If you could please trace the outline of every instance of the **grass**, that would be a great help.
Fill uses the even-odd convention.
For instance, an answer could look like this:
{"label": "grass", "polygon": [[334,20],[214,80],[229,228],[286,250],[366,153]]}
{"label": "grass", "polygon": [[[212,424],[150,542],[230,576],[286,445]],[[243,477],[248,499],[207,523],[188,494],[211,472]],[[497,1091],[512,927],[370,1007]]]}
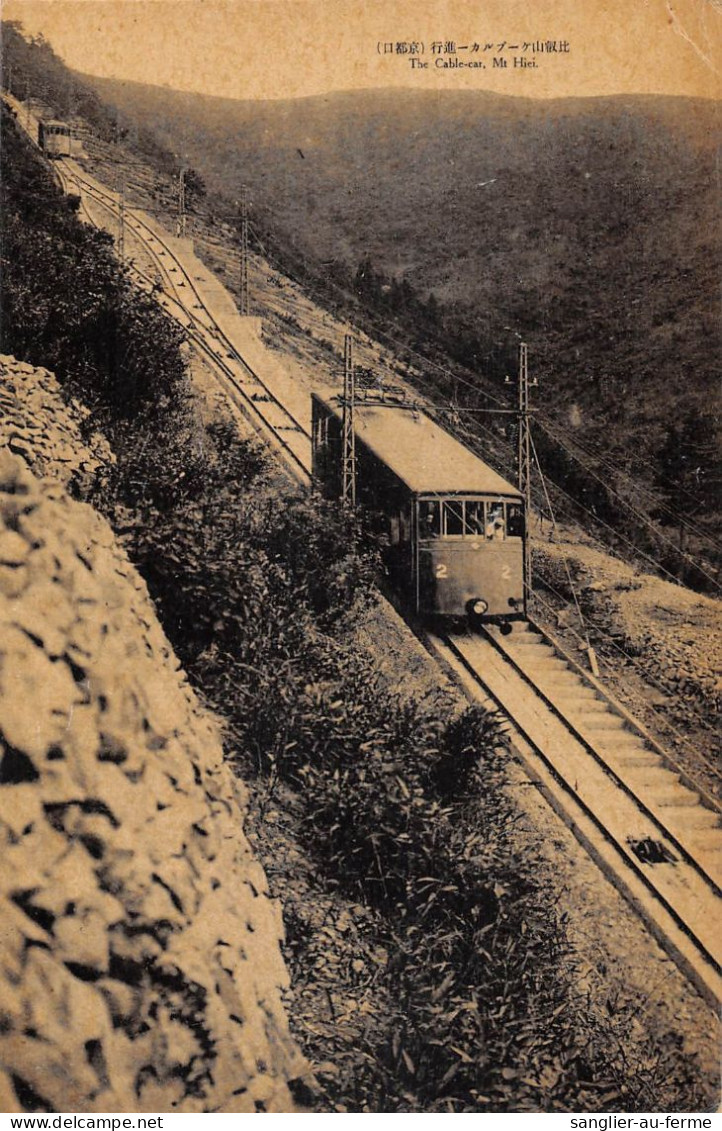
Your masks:
{"label": "grass", "polygon": [[[591,1014],[570,983],[563,926],[555,912],[553,890],[514,843],[512,810],[503,796],[499,721],[474,707],[459,715],[448,703],[396,696],[378,679],[373,655],[361,655],[348,638],[356,617],[369,601],[377,563],[375,549],[354,518],[315,498],[281,493],[256,445],[238,439],[230,426],[215,422],[200,432],[185,395],[178,343],[122,275],[103,239],[91,239],[48,183],[38,207],[20,201],[19,187],[31,166],[27,145],[10,129],[5,171],[17,244],[82,250],[81,267],[112,296],[120,296],[135,336],[149,351],[160,333],[162,368],[147,365],[139,412],[130,415],[124,394],[134,361],[104,367],[67,360],[66,387],[92,404],[113,442],[119,461],[92,500],[124,533],[124,543],[147,582],[164,629],[196,688],[225,720],[228,755],[256,786],[261,817],[287,828],[271,840],[290,880],[289,946],[298,985],[312,1002],[304,1016],[321,1015],[320,999],[331,998],[331,1022],[306,1038],[306,1050],[316,1061],[341,1060],[318,1071],[326,1087],[313,1106],[364,1111],[458,1111],[694,1109],[704,1094],[694,1064],[673,1042],[670,1054],[650,1043],[648,1072],[631,1042]],[[76,356],[85,309],[79,286],[66,285],[69,321],[55,334],[38,335],[32,345],[36,365]],[[319,905],[353,942],[326,952],[343,958],[344,969],[320,979],[308,967],[320,959]],[[56,277],[38,256],[25,261],[28,292],[51,304]],[[346,996],[346,1012],[370,1016],[369,1024],[343,1021],[333,994]]]}

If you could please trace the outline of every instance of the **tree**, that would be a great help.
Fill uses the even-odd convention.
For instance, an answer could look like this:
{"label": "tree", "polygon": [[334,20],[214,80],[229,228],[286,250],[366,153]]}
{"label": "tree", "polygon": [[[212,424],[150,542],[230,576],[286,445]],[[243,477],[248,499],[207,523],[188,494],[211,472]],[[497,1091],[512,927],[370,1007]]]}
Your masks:
{"label": "tree", "polygon": [[205,197],[207,193],[207,189],[204,181],[201,175],[191,167],[187,167],[184,173],[184,180],[186,199],[188,204],[199,201]]}
{"label": "tree", "polygon": [[656,482],[662,491],[671,514],[666,511],[666,522],[673,522],[676,516],[679,523],[680,548],[683,548],[685,519],[704,515],[716,506],[722,484],[722,470],[720,463],[719,421],[714,415],[702,413],[698,408],[692,408],[683,419],[668,426],[663,443],[658,453],[658,470]]}

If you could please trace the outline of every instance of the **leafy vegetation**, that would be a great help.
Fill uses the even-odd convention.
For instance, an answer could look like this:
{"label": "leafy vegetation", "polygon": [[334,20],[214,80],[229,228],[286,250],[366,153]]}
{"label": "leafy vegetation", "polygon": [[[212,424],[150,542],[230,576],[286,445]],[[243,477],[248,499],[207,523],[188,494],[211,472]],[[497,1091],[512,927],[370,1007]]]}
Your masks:
{"label": "leafy vegetation", "polygon": [[[447,721],[451,703],[431,710],[413,694],[400,701],[378,677],[373,662],[345,642],[358,611],[367,601],[376,557],[346,514],[315,498],[299,499],[269,484],[258,451],[222,427],[213,427],[197,459],[184,447],[151,462],[144,448],[142,494],[127,491],[123,466],[104,506],[125,519],[125,541],[151,589],[166,631],[193,681],[227,723],[227,744],[247,780],[255,779],[262,804],[294,813],[300,842],[313,865],[317,887],[307,911],[330,893],[366,910],[378,963],[376,993],[388,1004],[349,1054],[353,1068],[328,1079],[324,1104],[366,1111],[601,1110],[655,1107],[662,1092],[668,1106],[689,1104],[695,1089],[693,1065],[680,1055],[648,1048],[649,1066],[631,1079],[611,1032],[576,999],[566,972],[564,934],[553,911],[553,895],[514,850],[512,809],[503,795],[499,720],[473,707]],[[307,980],[308,926],[298,906],[289,922],[290,950],[297,978]],[[150,489],[152,482],[179,484],[173,498],[158,510],[150,498],[165,498],[167,487]],[[334,1055],[322,1039],[308,1049],[318,1061]],[[352,539],[363,549],[349,552]]]}
{"label": "leafy vegetation", "polygon": [[[683,553],[671,546],[655,501],[629,483],[629,474],[653,497],[658,492],[668,425],[693,414],[718,437],[719,344],[715,333],[720,229],[715,164],[716,109],[704,100],[634,97],[539,102],[472,92],[371,92],[265,105],[204,98],[154,88],[100,81],[94,85],[139,125],[156,127],[165,145],[183,144],[211,189],[234,198],[241,180],[251,185],[255,223],[273,257],[334,309],[340,307],[374,333],[393,337],[444,367],[460,367],[459,382],[430,374],[440,399],[477,415],[489,394],[500,396],[505,375],[516,372],[514,332],[526,339],[541,388],[535,399],[539,455],[545,474],[575,500],[571,509],[558,493],[554,503],[562,517],[581,519],[633,560],[649,555],[665,570],[698,588],[717,590],[719,505],[706,505],[696,482],[690,483],[691,506],[665,496],[689,519]],[[713,466],[719,468],[718,440],[712,449]]]}
{"label": "leafy vegetation", "polygon": [[[387,313],[404,306],[408,286],[424,304],[432,291],[446,330],[443,344],[449,350],[461,332],[469,347],[464,362],[497,382],[503,379],[514,344],[507,327],[519,331],[530,343],[537,372],[544,374],[545,398],[560,420],[572,400],[582,408],[581,432],[597,433],[615,407],[623,409],[610,441],[628,465],[643,465],[633,449],[641,443],[645,456],[658,445],[662,426],[679,403],[695,402],[705,413],[720,372],[715,340],[719,213],[715,181],[716,108],[702,100],[634,96],[546,102],[468,92],[375,91],[280,103],[237,102],[102,80],[94,87],[138,124],[156,127],[161,140],[172,145],[179,137],[210,187],[235,198],[240,182],[250,184],[255,214],[265,227],[321,276],[337,271],[352,280],[361,268],[372,291],[374,274],[383,284]],[[638,435],[641,420],[649,422],[646,434]]]}
{"label": "leafy vegetation", "polygon": [[[76,124],[84,131],[90,127],[96,136],[114,144],[127,143],[140,155],[166,174],[177,175],[180,167],[171,150],[160,144],[153,130],[137,125],[116,107],[108,105],[87,82],[66,67],[42,34],[26,36],[19,21],[5,20],[2,24],[2,41],[3,85],[12,95],[24,103],[27,99],[33,108]],[[204,195],[205,187],[202,177],[195,170],[187,169],[187,185],[191,199]]]}
{"label": "leafy vegetation", "polygon": [[78,116],[92,125],[99,135],[109,140],[116,140],[118,127],[116,115],[92,89],[74,76],[55,53],[51,45],[42,35],[26,36],[19,21],[3,20],[2,27],[3,80],[6,89],[16,98],[23,101],[27,98],[52,106],[56,116],[70,120]]}
{"label": "leafy vegetation", "polygon": [[3,299],[0,309],[0,326],[4,349],[32,363],[53,369],[61,383],[95,409],[95,423],[111,424],[122,419],[136,421],[160,402],[170,403],[182,396],[184,369],[179,350],[182,334],[153,298],[137,291],[115,260],[110,236],[81,224],[74,212],[78,202],[59,193],[45,162],[23,141],[9,111],[3,105],[1,126],[4,173],[1,186]]}
{"label": "leafy vegetation", "polygon": [[[378,991],[392,1005],[353,1049],[355,1070],[330,1100],[358,1110],[441,1111],[694,1108],[698,1097],[693,1065],[676,1049],[650,1054],[650,1065],[628,1064],[608,1028],[586,1012],[569,983],[552,896],[536,876],[537,862],[515,858],[498,757],[499,722],[475,708],[451,720],[410,695],[400,702],[378,679],[372,659],[361,656],[345,641],[355,614],[367,601],[377,556],[352,517],[315,498],[296,498],[271,481],[262,453],[221,423],[202,428],[189,412],[178,333],[151,301],[137,292],[115,262],[107,239],[82,227],[10,120],[4,119],[5,192],[10,306],[4,309],[6,345],[30,362],[55,367],[66,388],[83,397],[111,437],[119,460],[93,501],[110,516],[148,583],[168,636],[196,686],[226,721],[228,751],[268,794],[287,790],[322,891],[333,891],[363,906],[385,960],[379,964]],[[295,958],[302,970],[305,950],[296,938]]]}

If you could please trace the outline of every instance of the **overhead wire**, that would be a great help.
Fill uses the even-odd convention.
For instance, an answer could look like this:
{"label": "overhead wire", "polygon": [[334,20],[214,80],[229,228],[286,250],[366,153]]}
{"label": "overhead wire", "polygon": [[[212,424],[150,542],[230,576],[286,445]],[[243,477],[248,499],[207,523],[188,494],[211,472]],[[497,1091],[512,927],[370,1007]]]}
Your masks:
{"label": "overhead wire", "polygon": [[[538,413],[534,415],[537,422],[569,456],[583,467],[592,477],[639,521],[652,530],[659,539],[680,555],[718,589],[722,591],[722,585],[704,566],[687,552],[675,545],[658,527],[650,517],[635,507],[599,476],[597,472],[571,450],[568,439],[561,437],[542,421]],[[425,364],[429,364],[454,382],[472,390],[477,396],[480,392],[487,397],[496,405],[507,407],[509,402],[501,399],[486,389],[480,390],[478,386],[457,373],[420,354],[406,343],[394,338],[386,332],[374,330],[374,334],[382,339],[420,358]],[[272,262],[266,247],[253,227],[254,235],[266,258]],[[336,288],[347,298],[352,298],[341,287]],[[654,564],[656,559],[644,554],[646,560]],[[675,581],[679,581],[670,571],[665,571]],[[609,529],[614,529],[607,524],[603,524]],[[277,269],[282,269],[276,262]],[[663,568],[659,562],[658,568]]]}
{"label": "overhead wire", "polygon": [[[471,389],[478,395],[479,388],[452,371],[423,356],[403,342],[398,341],[388,334],[381,334],[386,340],[420,358],[426,365],[430,365],[451,379]],[[571,496],[556,483],[555,488],[575,506],[580,508],[595,522],[609,529],[614,538],[621,538],[633,549],[635,553],[639,553],[654,565],[657,563],[617,531],[615,530]],[[602,631],[609,645],[622,655],[629,662],[635,666],[639,666],[637,661],[622,648],[597,624],[590,622],[597,631]],[[696,754],[698,753],[685,737],[671,723],[652,708],[650,708],[656,716],[660,718],[669,729],[673,731],[680,741]],[[541,575],[537,568],[535,571],[547,589],[551,590],[558,598],[566,603],[565,597],[551,584],[548,578]],[[477,427],[488,434],[498,444],[499,436],[487,425],[482,421],[477,419],[475,423]],[[585,622],[578,602],[571,577],[567,566],[567,574],[571,587],[580,620],[580,624],[583,628]],[[553,523],[555,518],[551,501],[548,494],[544,480],[542,480],[546,501]],[[645,671],[645,679],[663,692],[667,690]],[[538,593],[534,598],[553,611],[553,607],[546,603]],[[467,428],[462,426],[462,430],[476,440],[476,434]],[[699,722],[705,729],[714,730],[700,717]],[[497,404],[505,404],[505,402],[490,394],[491,399]],[[534,457],[540,470],[539,458],[535,447],[533,446]],[[552,434],[552,438],[568,450],[559,437]],[[265,257],[273,264],[273,259],[263,247]],[[674,581],[678,580],[661,566],[659,567]],[[575,630],[570,629],[578,639],[583,640]],[[441,413],[449,411],[443,408],[436,408]],[[255,234],[260,246],[264,247],[256,233]],[[429,381],[422,382],[429,387]],[[584,645],[589,646],[588,638]],[[574,453],[568,452],[575,458]],[[282,266],[280,270],[286,270]],[[547,425],[547,429],[551,432]]]}
{"label": "overhead wire", "polygon": [[[648,498],[657,509],[663,512],[676,522],[683,525],[701,538],[718,548],[722,549],[722,541],[717,539],[688,516],[680,514],[662,500],[657,498],[649,487],[620,468],[605,456],[597,453],[577,437],[572,437],[562,429],[562,434],[566,440],[567,444],[578,448],[591,459],[596,460],[611,473],[616,477],[624,479],[630,484],[637,495],[642,495]],[[552,420],[554,426],[558,428],[560,423],[548,414],[538,412],[536,416],[538,420]]]}
{"label": "overhead wire", "polygon": [[[640,522],[647,527],[663,542],[699,571],[716,588],[722,590],[720,583],[705,567],[661,532],[651,518],[621,495],[572,449],[573,444],[584,451],[583,445],[576,439],[559,432],[560,424],[555,421],[550,424],[548,414],[535,413],[534,418],[538,426],[615,499]],[[476,383],[460,373],[419,352],[409,343],[374,325],[373,333],[375,338],[404,352],[451,381],[456,389],[460,387],[471,391],[475,397],[483,396],[494,405],[511,412],[508,400],[503,399],[488,388],[488,379],[478,373]],[[614,540],[620,541],[677,584],[679,579],[653,557],[644,551],[623,534],[591,511],[556,482],[555,487],[572,505],[590,517],[594,522],[610,532]],[[267,262],[277,270],[286,274],[288,266],[270,250],[254,224],[249,223],[249,230]],[[334,279],[327,279],[326,284],[347,302],[356,302],[358,297],[350,293]],[[439,390],[423,373],[415,368],[411,378],[438,395]],[[477,419],[474,424],[498,443],[499,437],[482,421]],[[315,299],[323,301],[324,296],[305,278],[304,287]],[[234,225],[238,216],[226,214],[220,218]],[[585,452],[588,459],[598,458],[591,453]],[[629,476],[636,491],[640,486]],[[619,471],[606,463],[610,470]],[[362,332],[356,327],[352,327],[358,333]],[[707,536],[699,529],[700,536]],[[484,412],[483,406],[477,411]]]}
{"label": "overhead wire", "polygon": [[[603,636],[605,645],[613,649],[623,657],[625,661],[641,673],[646,683],[652,686],[663,695],[669,696],[670,692],[656,677],[643,667],[639,660],[624,649],[601,624],[588,617],[588,625]],[[662,721],[664,725],[674,732],[676,738],[690,750],[704,767],[722,778],[719,768],[712,759],[705,759],[685,735],[664,715],[655,709],[652,704],[646,703],[646,708]],[[718,736],[717,728],[710,724],[704,716],[695,711],[693,715],[695,723],[702,729],[711,734]],[[566,606],[569,600],[547,579],[541,578],[546,589],[551,592]],[[540,603],[554,615],[559,612],[535,590],[533,600]],[[587,643],[572,626],[564,625],[565,629],[572,633],[586,648]],[[685,710],[690,706],[685,703]]]}
{"label": "overhead wire", "polygon": [[[612,498],[618,501],[640,522],[652,530],[659,539],[696,568],[717,588],[722,591],[722,584],[697,561],[684,551],[678,548],[671,539],[658,530],[650,518],[640,511],[630,502],[625,500],[604,481],[595,470],[583,461],[578,459],[577,461],[592,478],[604,488]],[[573,456],[566,444],[546,426],[542,425],[543,430],[562,447],[564,451]]]}

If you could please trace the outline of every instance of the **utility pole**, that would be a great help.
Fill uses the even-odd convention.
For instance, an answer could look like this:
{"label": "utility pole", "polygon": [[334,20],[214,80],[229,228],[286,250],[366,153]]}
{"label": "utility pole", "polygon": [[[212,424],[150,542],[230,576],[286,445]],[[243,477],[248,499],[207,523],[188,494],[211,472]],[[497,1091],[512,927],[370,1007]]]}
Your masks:
{"label": "utility pole", "polygon": [[125,260],[125,213],[126,181],[125,170],[121,175],[121,188],[119,198],[119,221],[118,244],[118,256],[122,264]]}
{"label": "utility pole", "polygon": [[[528,370],[528,346],[515,331],[512,331],[519,340],[518,396],[517,417],[518,438],[517,445],[517,473],[518,489],[524,500],[525,516],[525,527],[523,573],[524,590],[527,597],[531,597],[532,587],[531,547],[528,535],[531,511],[532,444],[530,426],[530,403],[529,392],[530,386]],[[532,388],[537,387],[538,383],[535,377],[530,384]],[[512,383],[511,379],[507,376],[504,383],[508,385]]]}
{"label": "utility pole", "polygon": [[186,211],[185,188],[185,169],[181,167],[179,175],[178,206],[178,236],[182,237],[186,237]]}
{"label": "utility pole", "polygon": [[342,499],[344,504],[352,508],[356,506],[356,465],[354,419],[355,397],[355,373],[353,359],[352,336],[346,333],[344,340],[344,376],[342,430]]}
{"label": "utility pole", "polygon": [[[523,571],[524,585],[527,596],[531,595],[532,580],[531,575],[531,547],[528,533],[531,510],[531,448],[528,355],[527,343],[521,341],[519,347],[518,398],[518,453],[517,457],[518,489],[524,500],[526,532],[524,542],[524,554]],[[537,384],[536,378],[533,383],[534,388]]]}
{"label": "utility pole", "polygon": [[243,184],[241,199],[241,235],[240,258],[240,276],[239,280],[240,286],[239,313],[243,316],[249,315],[249,291],[248,268],[248,211],[247,188]]}
{"label": "utility pole", "polygon": [[529,423],[529,391],[528,368],[528,348],[525,342],[521,342],[519,348],[518,397],[518,419],[519,423],[517,467],[518,475],[518,488],[527,503],[530,495],[531,452]]}

